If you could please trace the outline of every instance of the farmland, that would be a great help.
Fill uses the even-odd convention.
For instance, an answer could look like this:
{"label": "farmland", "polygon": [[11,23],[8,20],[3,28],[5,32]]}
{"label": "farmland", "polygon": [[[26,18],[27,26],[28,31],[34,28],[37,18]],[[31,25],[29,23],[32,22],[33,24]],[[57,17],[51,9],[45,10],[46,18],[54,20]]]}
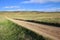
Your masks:
{"label": "farmland", "polygon": [[[19,19],[29,20],[33,20],[41,22],[47,22],[45,23],[49,22],[48,23],[60,24],[60,13],[46,13],[34,12],[1,12],[0,15],[0,33],[1,37],[0,35],[0,40],[25,40],[24,37],[25,37],[25,33],[26,31],[25,30],[27,29],[22,28],[15,24],[9,21],[5,18],[6,16],[10,18]],[[41,36],[41,40],[44,40],[43,36],[42,38]],[[38,40],[36,39],[32,38],[34,39],[31,40]],[[29,35],[31,32],[29,34],[29,30],[28,33]],[[39,40],[39,37],[37,37],[38,39]],[[21,36],[18,36],[19,35]],[[8,39],[8,37],[9,37],[9,38]],[[19,37],[21,38],[18,38]],[[29,36],[29,38],[30,38],[30,37]]]}

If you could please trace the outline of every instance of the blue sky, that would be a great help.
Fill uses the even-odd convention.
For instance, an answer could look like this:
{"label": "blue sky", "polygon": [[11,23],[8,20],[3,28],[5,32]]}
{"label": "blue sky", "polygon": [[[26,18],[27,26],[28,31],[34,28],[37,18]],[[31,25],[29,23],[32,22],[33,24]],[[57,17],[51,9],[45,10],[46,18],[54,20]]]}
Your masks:
{"label": "blue sky", "polygon": [[60,11],[60,0],[0,0],[0,11],[50,11],[48,12],[53,11]]}

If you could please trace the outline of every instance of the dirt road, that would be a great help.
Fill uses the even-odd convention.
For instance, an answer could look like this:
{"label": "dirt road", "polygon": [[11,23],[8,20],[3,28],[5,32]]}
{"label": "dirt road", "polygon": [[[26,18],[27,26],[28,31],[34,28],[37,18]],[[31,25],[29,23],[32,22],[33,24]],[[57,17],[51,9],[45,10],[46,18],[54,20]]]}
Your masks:
{"label": "dirt road", "polygon": [[36,33],[40,35],[44,35],[42,36],[46,37],[50,38],[49,37],[54,40],[60,40],[60,28],[58,27],[51,26],[40,24],[29,22],[24,21],[20,20],[16,20],[8,18],[8,20],[12,21],[17,24],[20,25],[25,28],[35,32]]}

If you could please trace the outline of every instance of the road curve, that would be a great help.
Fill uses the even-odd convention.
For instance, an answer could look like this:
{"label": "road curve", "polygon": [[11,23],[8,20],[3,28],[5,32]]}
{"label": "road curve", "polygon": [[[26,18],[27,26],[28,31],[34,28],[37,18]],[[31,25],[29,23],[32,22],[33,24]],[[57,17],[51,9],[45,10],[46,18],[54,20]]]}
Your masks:
{"label": "road curve", "polygon": [[24,21],[20,20],[18,20],[7,18],[9,20],[19,25],[21,25],[21,26],[34,32],[45,37],[48,37],[49,39],[49,37],[54,40],[60,40],[60,28],[58,27],[51,26],[47,25],[40,24],[29,22]]}

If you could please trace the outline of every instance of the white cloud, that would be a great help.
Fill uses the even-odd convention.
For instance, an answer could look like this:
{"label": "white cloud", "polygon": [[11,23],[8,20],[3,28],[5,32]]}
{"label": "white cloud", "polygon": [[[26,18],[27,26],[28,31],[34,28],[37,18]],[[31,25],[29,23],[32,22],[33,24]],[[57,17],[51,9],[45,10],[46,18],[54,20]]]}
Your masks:
{"label": "white cloud", "polygon": [[8,10],[4,10],[7,11],[26,11],[26,9],[6,9]]}
{"label": "white cloud", "polygon": [[6,6],[3,8],[19,8],[19,6]]}
{"label": "white cloud", "polygon": [[60,12],[60,8],[50,8],[46,9],[40,9],[40,11],[49,12]]}
{"label": "white cloud", "polygon": [[52,2],[60,2],[60,0],[31,0],[29,1],[25,1],[22,3],[41,3]]}
{"label": "white cloud", "polygon": [[60,12],[60,8],[48,8],[46,9],[16,9],[14,10],[15,9],[8,10],[4,10],[7,11],[39,11],[50,12]]}
{"label": "white cloud", "polygon": [[24,9],[17,9],[17,11],[26,10]]}
{"label": "white cloud", "polygon": [[[60,12],[60,8],[52,7],[52,8],[40,9],[19,9],[21,8],[13,9],[8,9],[4,11],[39,11],[50,12]],[[50,6],[49,4],[48,6]],[[7,6],[7,8],[8,8],[8,7]]]}
{"label": "white cloud", "polygon": [[60,12],[60,8],[53,7],[53,8],[42,9],[38,10],[40,9],[16,9],[16,11],[39,11],[50,12]]}

